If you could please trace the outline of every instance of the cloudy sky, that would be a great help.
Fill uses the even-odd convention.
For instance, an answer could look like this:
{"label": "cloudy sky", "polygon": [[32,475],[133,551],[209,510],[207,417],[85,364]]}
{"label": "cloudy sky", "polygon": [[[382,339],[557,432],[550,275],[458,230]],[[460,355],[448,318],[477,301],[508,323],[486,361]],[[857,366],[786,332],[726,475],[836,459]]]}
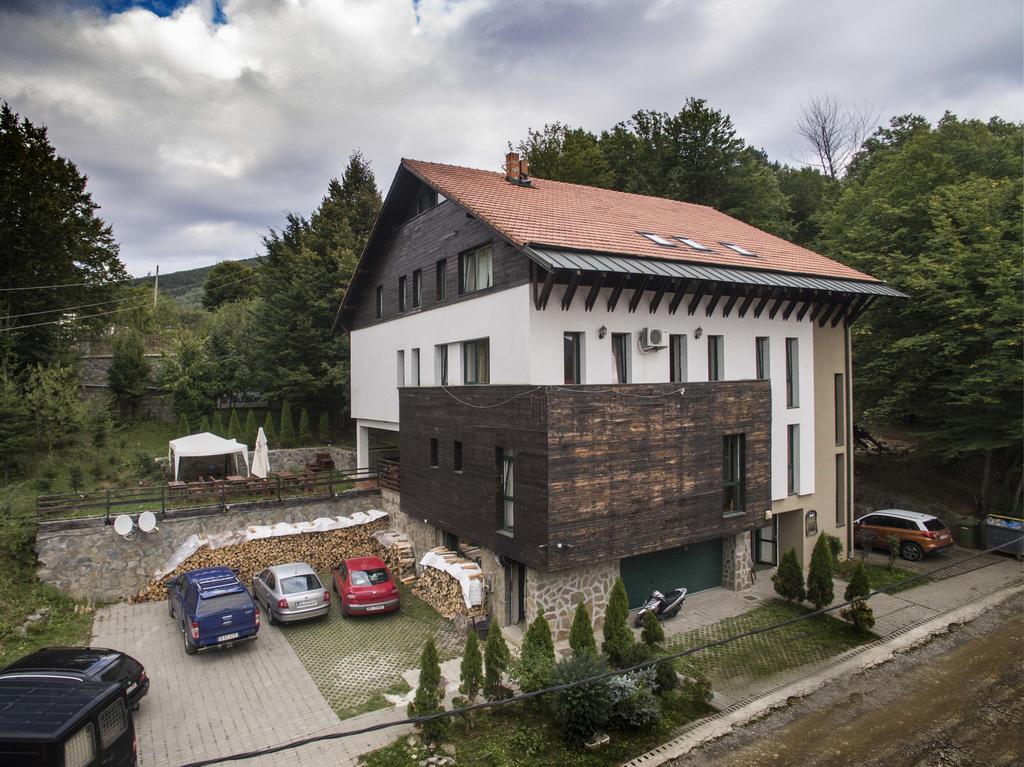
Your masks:
{"label": "cloudy sky", "polygon": [[702,97],[731,115],[741,135],[779,161],[793,162],[808,156],[793,128],[803,102],[815,94],[833,92],[844,102],[887,117],[914,111],[935,120],[948,108],[961,116],[1024,119],[1021,0],[898,0],[867,2],[799,0],[224,0],[0,0],[0,97],[33,122],[48,125],[53,145],[88,174],[93,195],[122,245],[122,258],[134,275],[146,274],[158,263],[163,273],[257,254],[261,232],[282,223],[286,210],[309,214],[355,148],[366,153],[385,192],[402,156],[498,169],[508,141],[518,141],[528,129],[556,120],[598,131],[645,107],[675,113],[688,95]]}

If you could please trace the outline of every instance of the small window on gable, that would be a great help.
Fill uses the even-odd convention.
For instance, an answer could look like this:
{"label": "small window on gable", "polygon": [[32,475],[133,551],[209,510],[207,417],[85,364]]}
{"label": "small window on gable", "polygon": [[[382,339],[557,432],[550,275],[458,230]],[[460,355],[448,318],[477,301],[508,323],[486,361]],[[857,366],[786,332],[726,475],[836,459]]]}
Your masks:
{"label": "small window on gable", "polygon": [[416,197],[414,209],[414,215],[418,215],[430,209],[438,204],[438,193],[430,187],[422,186],[418,192]]}
{"label": "small window on gable", "polygon": [[699,242],[690,238],[678,236],[676,239],[693,249],[699,251],[712,251],[710,247],[706,246]]}
{"label": "small window on gable", "polygon": [[731,243],[725,242],[721,242],[722,245],[739,254],[750,257],[756,257],[756,254],[739,245]]}
{"label": "small window on gable", "polygon": [[375,319],[380,319],[383,317],[384,295],[383,297],[384,286],[379,284],[376,288],[375,303]]}
{"label": "small window on gable", "polygon": [[657,234],[639,231],[638,234],[639,234],[658,245],[666,247],[676,247],[676,245],[668,239]]}

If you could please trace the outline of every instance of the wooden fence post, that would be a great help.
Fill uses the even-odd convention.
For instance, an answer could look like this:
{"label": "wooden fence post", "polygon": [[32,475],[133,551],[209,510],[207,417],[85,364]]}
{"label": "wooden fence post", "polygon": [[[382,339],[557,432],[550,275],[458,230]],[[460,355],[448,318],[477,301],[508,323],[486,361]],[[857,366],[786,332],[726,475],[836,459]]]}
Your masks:
{"label": "wooden fence post", "polygon": [[161,518],[166,518],[166,485],[161,486]]}
{"label": "wooden fence post", "polygon": [[105,520],[108,525],[110,523],[111,501],[111,491],[109,487],[106,491],[106,518]]}

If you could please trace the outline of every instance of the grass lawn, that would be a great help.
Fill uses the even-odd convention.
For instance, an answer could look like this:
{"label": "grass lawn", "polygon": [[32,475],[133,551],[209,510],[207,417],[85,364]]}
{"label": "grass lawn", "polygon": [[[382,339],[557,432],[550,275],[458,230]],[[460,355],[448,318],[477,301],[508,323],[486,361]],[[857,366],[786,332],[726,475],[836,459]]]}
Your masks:
{"label": "grass lawn", "polygon": [[[830,616],[819,616],[772,631],[745,638],[679,659],[676,663],[681,672],[695,668],[709,677],[714,685],[732,679],[747,677],[761,678],[831,657],[872,639],[874,635],[857,632],[850,624]],[[776,601],[756,608],[746,613],[669,638],[665,648],[670,652],[677,652],[750,630],[769,626],[811,612],[805,606]]]}
{"label": "grass lawn", "polygon": [[[458,721],[453,727],[450,739],[456,750],[455,759],[458,767],[534,767],[538,765],[558,765],[562,767],[608,767],[621,764],[668,740],[680,726],[711,713],[712,709],[702,702],[696,702],[683,693],[676,691],[662,698],[663,716],[657,725],[643,731],[610,731],[610,744],[591,752],[569,745],[562,739],[560,727],[548,711],[540,706],[513,705],[476,716],[470,730]],[[413,752],[415,747],[409,738],[403,737],[387,747],[362,757],[362,763],[369,767],[416,767],[426,754]]]}
{"label": "grass lawn", "polygon": [[[896,566],[890,569],[886,566],[865,562],[864,564],[872,590],[880,589],[913,577],[914,573]],[[857,562],[849,559],[836,564],[836,577],[846,581],[850,580]],[[934,580],[930,577],[922,577],[904,586],[898,586],[888,589],[886,593],[892,594],[908,589],[918,587]]]}

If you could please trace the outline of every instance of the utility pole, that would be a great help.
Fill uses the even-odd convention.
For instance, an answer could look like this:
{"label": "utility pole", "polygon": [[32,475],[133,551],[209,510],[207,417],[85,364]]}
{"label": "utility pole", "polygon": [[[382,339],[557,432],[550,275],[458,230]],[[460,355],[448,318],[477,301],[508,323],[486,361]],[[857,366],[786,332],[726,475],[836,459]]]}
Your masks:
{"label": "utility pole", "polygon": [[154,285],[153,304],[155,310],[157,306],[158,296],[159,272],[159,265],[156,266]]}

